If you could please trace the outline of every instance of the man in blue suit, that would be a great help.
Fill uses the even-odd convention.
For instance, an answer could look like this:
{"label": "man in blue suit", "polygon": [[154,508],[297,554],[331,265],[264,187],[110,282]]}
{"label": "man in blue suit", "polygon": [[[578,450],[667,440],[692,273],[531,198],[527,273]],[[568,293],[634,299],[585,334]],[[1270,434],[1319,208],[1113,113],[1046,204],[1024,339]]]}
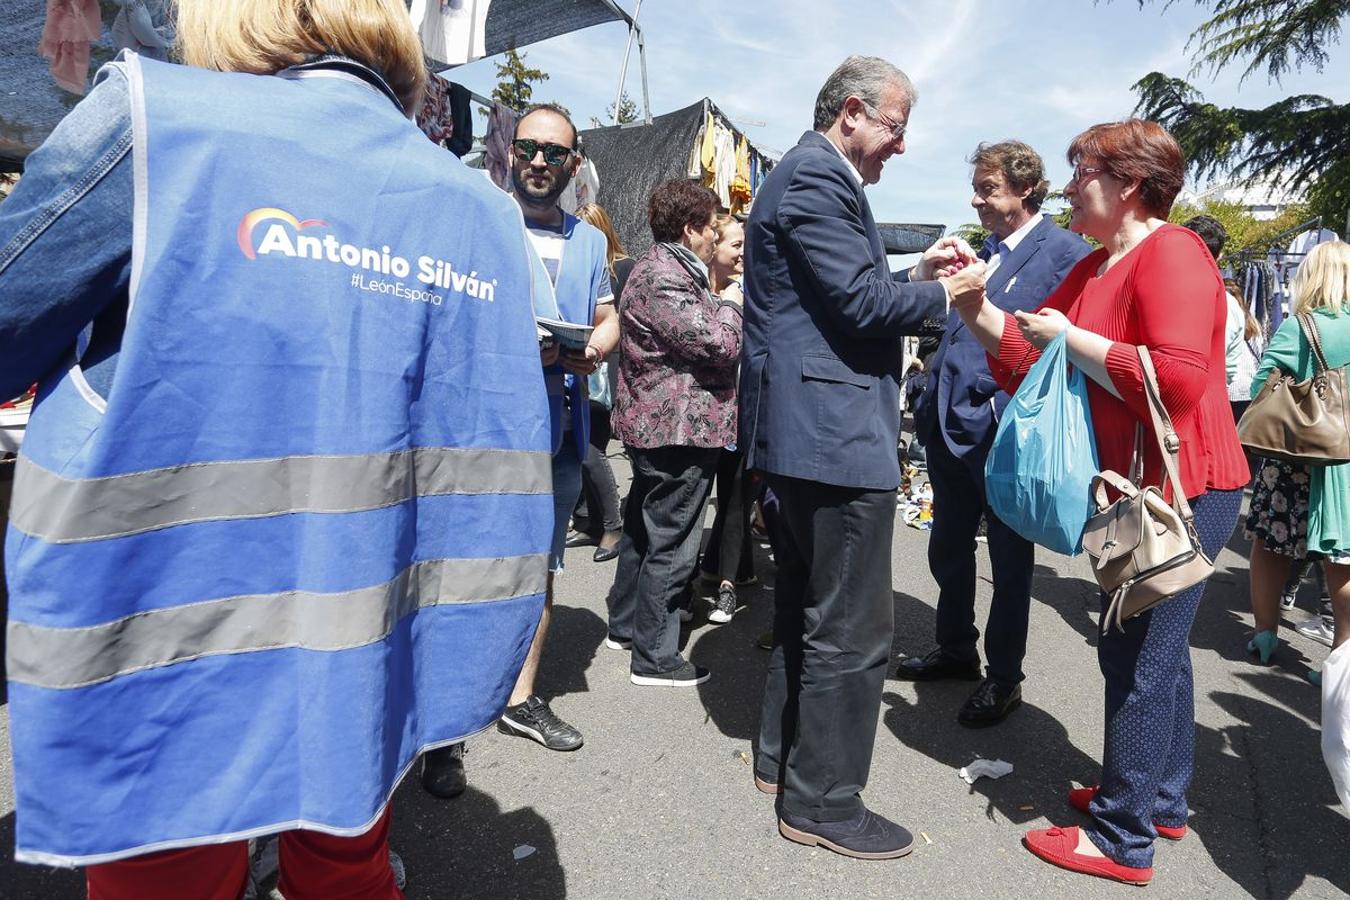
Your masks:
{"label": "man in blue suit", "polygon": [[746,228],[744,334],[740,389],[741,439],[747,467],[762,471],[779,500],[783,540],[779,551],[773,650],[767,676],[755,777],[761,791],[782,795],[779,832],[791,840],[861,858],[893,858],[909,852],[913,838],[904,828],[866,809],[859,794],[867,779],[893,627],[891,558],[898,470],[899,382],[903,364],[902,336],[945,321],[950,299],[982,290],[984,265],[964,242],[948,238],[927,252],[909,279],[894,280],[863,187],[878,180],[886,160],[905,150],[905,128],[916,93],[905,73],[880,58],[850,57],[828,78],[816,101],[814,126],[765,179]]}
{"label": "man in blue suit", "polygon": [[[928,552],[930,569],[939,586],[936,631],[938,647],[924,656],[904,660],[896,672],[901,679],[924,681],[953,678],[982,681],[958,713],[959,723],[973,727],[997,724],[1020,704],[1034,556],[1032,544],[1008,528],[987,508],[983,471],[999,416],[1011,398],[997,387],[989,371],[985,351],[956,314],[950,314],[940,346],[930,363],[925,391],[915,411],[916,433],[927,449],[928,472],[933,489],[934,517]],[[1090,247],[1082,238],[1061,228],[1039,210],[1048,190],[1042,159],[1024,142],[983,143],[969,161],[974,165],[972,206],[991,235],[979,256],[988,260],[986,292],[995,304],[1008,312],[1037,309]],[[983,515],[995,587],[984,639],[988,670],[982,679],[974,608],[976,580],[975,537]]]}

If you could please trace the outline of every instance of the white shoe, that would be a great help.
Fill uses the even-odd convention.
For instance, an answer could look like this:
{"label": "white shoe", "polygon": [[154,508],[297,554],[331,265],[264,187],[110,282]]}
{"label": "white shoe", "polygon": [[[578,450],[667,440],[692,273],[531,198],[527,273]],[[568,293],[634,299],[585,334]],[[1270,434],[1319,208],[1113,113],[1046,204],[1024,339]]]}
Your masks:
{"label": "white shoe", "polygon": [[1323,617],[1319,615],[1296,625],[1295,630],[1302,635],[1329,647],[1333,645],[1334,631],[1326,622]]}
{"label": "white shoe", "polygon": [[633,641],[617,638],[612,635],[607,635],[604,644],[609,649],[618,651],[623,650],[630,650]]}

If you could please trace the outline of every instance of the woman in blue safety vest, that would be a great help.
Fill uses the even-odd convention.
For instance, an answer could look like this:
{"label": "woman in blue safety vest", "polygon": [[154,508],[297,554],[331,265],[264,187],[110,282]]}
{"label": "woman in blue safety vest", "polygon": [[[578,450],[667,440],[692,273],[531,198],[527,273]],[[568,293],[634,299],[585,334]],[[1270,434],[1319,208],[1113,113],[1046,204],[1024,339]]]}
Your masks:
{"label": "woman in blue safety vest", "polygon": [[0,211],[0,397],[42,382],[17,469],[6,551],[9,584],[8,669],[19,861],[87,867],[90,897],[238,898],[246,888],[248,838],[280,832],[281,891],[288,897],[401,897],[387,857],[388,799],[420,751],[460,740],[492,724],[503,708],[541,613],[552,518],[549,420],[532,312],[532,279],[521,218],[514,201],[427,140],[409,118],[426,78],[420,45],[401,0],[179,0],[178,51],[187,67],[128,55],[101,70],[94,88],[29,160],[25,176]]}

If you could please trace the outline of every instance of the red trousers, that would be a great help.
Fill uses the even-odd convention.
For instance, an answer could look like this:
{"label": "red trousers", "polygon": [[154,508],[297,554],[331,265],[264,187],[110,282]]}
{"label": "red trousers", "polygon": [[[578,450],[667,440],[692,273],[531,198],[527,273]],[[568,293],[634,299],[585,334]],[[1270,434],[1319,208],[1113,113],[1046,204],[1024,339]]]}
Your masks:
{"label": "red trousers", "polygon": [[[295,830],[282,833],[279,840],[280,892],[289,900],[403,900],[388,860],[389,809],[367,833],[356,837],[336,837],[311,831]],[[121,861],[91,866],[86,869],[89,900],[239,900],[246,889],[249,869],[247,841],[153,853]]]}

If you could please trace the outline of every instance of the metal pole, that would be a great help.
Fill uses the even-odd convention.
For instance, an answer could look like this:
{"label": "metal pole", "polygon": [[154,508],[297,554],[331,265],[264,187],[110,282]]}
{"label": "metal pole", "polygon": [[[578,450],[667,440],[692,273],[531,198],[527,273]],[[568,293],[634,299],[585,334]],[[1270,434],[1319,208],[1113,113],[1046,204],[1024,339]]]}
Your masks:
{"label": "metal pole", "polygon": [[638,29],[638,42],[642,83],[644,111],[644,124],[650,125],[652,121],[648,83],[647,68],[645,56],[645,41],[642,32]]}
{"label": "metal pole", "polygon": [[[633,16],[630,21],[630,27],[628,39],[622,64],[618,88],[614,105],[613,122],[617,125],[620,111],[628,64],[635,35],[638,31],[637,18],[640,13],[642,0],[638,0]],[[645,80],[645,63],[644,65],[644,82]]]}

